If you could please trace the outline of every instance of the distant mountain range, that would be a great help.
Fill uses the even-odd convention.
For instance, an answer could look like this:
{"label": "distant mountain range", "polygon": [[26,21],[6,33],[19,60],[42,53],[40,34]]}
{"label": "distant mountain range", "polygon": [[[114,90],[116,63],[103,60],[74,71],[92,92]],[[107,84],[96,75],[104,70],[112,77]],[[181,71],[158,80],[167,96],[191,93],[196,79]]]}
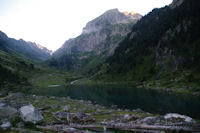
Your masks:
{"label": "distant mountain range", "polygon": [[25,58],[29,58],[29,59],[34,61],[39,62],[49,59],[51,55],[52,51],[51,51],[44,47],[38,44],[32,42],[28,42],[23,40],[22,39],[18,40],[11,38],[10,38],[4,33],[0,31],[0,50],[4,51],[11,54]]}

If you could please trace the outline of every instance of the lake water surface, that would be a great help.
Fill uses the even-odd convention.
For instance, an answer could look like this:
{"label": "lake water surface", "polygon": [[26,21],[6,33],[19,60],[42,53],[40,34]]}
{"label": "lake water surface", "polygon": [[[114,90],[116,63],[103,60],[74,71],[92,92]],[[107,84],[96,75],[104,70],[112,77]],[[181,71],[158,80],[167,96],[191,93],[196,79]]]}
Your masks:
{"label": "lake water surface", "polygon": [[190,96],[186,95],[168,94],[165,92],[160,92],[153,90],[138,88],[137,89],[134,85],[120,84],[115,84],[103,85],[98,84],[96,85],[74,85],[60,86],[53,88],[46,88],[39,91],[33,91],[33,93],[39,93],[43,95],[64,96],[68,96],[74,99],[90,100],[90,101],[107,106],[116,105],[120,108],[125,109],[135,109],[139,108],[143,110],[148,112],[161,114],[170,113],[177,113],[184,114],[190,116],[194,118],[200,118],[200,98],[198,97]]}

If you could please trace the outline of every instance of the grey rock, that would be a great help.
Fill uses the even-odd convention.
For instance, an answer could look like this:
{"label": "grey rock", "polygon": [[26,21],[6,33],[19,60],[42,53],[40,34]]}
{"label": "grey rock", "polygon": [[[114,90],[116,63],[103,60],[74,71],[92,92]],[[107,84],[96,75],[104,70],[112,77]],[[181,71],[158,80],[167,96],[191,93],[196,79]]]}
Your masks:
{"label": "grey rock", "polygon": [[101,109],[97,108],[96,111],[96,113],[101,113],[103,111]]}
{"label": "grey rock", "polygon": [[65,128],[65,131],[71,133],[76,133],[80,131],[74,128]]}
{"label": "grey rock", "polygon": [[129,120],[133,117],[131,115],[127,114],[124,115],[124,120]]}
{"label": "grey rock", "polygon": [[200,96],[200,93],[198,92],[194,92],[193,95],[197,97],[198,96]]}
{"label": "grey rock", "polygon": [[21,108],[20,107],[25,105],[26,103],[25,97],[24,94],[20,93],[10,93],[9,96],[8,101],[9,99],[9,105],[11,105],[11,106],[16,108],[17,109]]}
{"label": "grey rock", "polygon": [[85,115],[85,113],[80,111],[80,112],[77,113],[77,117],[79,118],[83,118]]}
{"label": "grey rock", "polygon": [[69,113],[65,112],[63,112],[57,111],[56,114],[54,114],[57,118],[61,119],[62,118],[67,118],[71,115]]}
{"label": "grey rock", "polygon": [[157,118],[153,117],[146,117],[140,121],[143,123],[149,124],[153,124],[151,123]]}
{"label": "grey rock", "polygon": [[135,110],[135,112],[144,113],[144,111],[142,109],[138,108]]}
{"label": "grey rock", "polygon": [[125,114],[123,118],[126,122],[127,121],[139,119],[142,117],[138,115],[133,115]]}
{"label": "grey rock", "polygon": [[5,103],[0,103],[0,109],[5,106]]}
{"label": "grey rock", "polygon": [[185,122],[192,123],[190,122],[194,122],[194,121],[191,117],[183,115],[182,115],[175,113],[169,113],[167,114],[163,117],[167,120],[171,120],[178,119],[180,120],[181,119]]}
{"label": "grey rock", "polygon": [[143,118],[145,119],[139,120],[139,121],[144,124],[152,125],[159,124],[163,122],[164,122],[164,118],[161,116],[152,116],[148,117]]}
{"label": "grey rock", "polygon": [[[57,109],[61,106],[57,105],[51,105],[49,106],[53,109]],[[46,104],[47,103],[43,104],[46,105]]]}
{"label": "grey rock", "polygon": [[6,97],[4,96],[8,95],[9,89],[8,88],[4,88],[0,90],[0,97]]}
{"label": "grey rock", "polygon": [[19,98],[24,98],[24,94],[19,92],[15,93],[11,93],[12,97]]}
{"label": "grey rock", "polygon": [[19,122],[18,124],[17,122],[17,127],[20,128],[24,128],[24,122]]}
{"label": "grey rock", "polygon": [[88,100],[87,102],[88,104],[92,104],[92,101]]}
{"label": "grey rock", "polygon": [[70,105],[67,105],[62,108],[64,112],[65,111],[69,111],[70,109]]}
{"label": "grey rock", "polygon": [[167,87],[165,91],[168,93],[172,93],[173,92],[172,89],[168,88]]}
{"label": "grey rock", "polygon": [[0,126],[3,130],[6,130],[10,128],[11,126],[11,124],[8,120],[7,122],[5,122],[2,124]]}
{"label": "grey rock", "polygon": [[31,105],[24,106],[20,108],[20,114],[22,119],[26,122],[30,122],[35,124],[40,121],[43,120],[42,114],[37,110],[36,110],[34,106],[30,104]]}
{"label": "grey rock", "polygon": [[111,105],[112,110],[113,109],[117,109],[117,105]]}
{"label": "grey rock", "polygon": [[17,114],[17,110],[14,108],[10,106],[4,106],[6,107],[1,107],[0,110],[0,117],[1,119],[5,118],[9,118],[14,115]]}

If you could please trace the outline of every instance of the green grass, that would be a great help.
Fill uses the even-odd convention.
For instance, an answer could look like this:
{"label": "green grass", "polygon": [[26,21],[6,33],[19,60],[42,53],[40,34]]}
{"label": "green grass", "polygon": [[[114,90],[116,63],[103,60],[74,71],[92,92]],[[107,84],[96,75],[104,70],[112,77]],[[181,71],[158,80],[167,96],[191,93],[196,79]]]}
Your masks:
{"label": "green grass", "polygon": [[33,73],[32,74],[30,77],[30,81],[33,86],[36,87],[45,88],[49,85],[62,85],[66,84],[65,80],[66,74],[61,72],[56,71],[56,72],[51,71],[53,70],[47,71],[49,70],[45,71],[42,71],[38,70],[37,72]]}
{"label": "green grass", "polygon": [[46,88],[50,85],[64,85],[68,84],[72,81],[79,79],[81,76],[67,72],[58,70],[51,68],[39,68],[41,69],[37,69],[31,72],[27,75],[29,80],[33,87],[45,89]]}
{"label": "green grass", "polygon": [[[169,74],[166,75],[157,80],[155,79],[151,79],[144,82],[143,82],[141,87],[144,88],[148,88],[158,90],[165,90],[163,91],[170,90],[171,92],[172,93],[190,94],[196,93],[200,94],[199,83],[195,81],[196,80],[191,81],[187,79],[188,75],[191,75],[193,72],[189,70],[185,71],[179,71]],[[198,79],[198,74],[195,74],[196,79]]]}

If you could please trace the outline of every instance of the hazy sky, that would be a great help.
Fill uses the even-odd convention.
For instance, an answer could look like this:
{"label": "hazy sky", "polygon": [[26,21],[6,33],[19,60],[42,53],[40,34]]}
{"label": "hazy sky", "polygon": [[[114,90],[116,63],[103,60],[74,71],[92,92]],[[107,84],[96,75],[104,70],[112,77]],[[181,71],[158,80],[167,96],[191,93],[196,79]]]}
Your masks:
{"label": "hazy sky", "polygon": [[49,49],[54,50],[60,47],[67,39],[72,38],[77,36],[81,33],[82,29],[86,24],[89,21],[97,17],[106,11],[110,9],[117,8],[121,11],[132,11],[137,12],[143,15],[147,14],[149,12],[154,8],[162,7],[171,3],[173,0],[0,0],[0,30],[6,33],[10,37],[18,39],[22,38],[27,41],[35,42],[47,47]]}

